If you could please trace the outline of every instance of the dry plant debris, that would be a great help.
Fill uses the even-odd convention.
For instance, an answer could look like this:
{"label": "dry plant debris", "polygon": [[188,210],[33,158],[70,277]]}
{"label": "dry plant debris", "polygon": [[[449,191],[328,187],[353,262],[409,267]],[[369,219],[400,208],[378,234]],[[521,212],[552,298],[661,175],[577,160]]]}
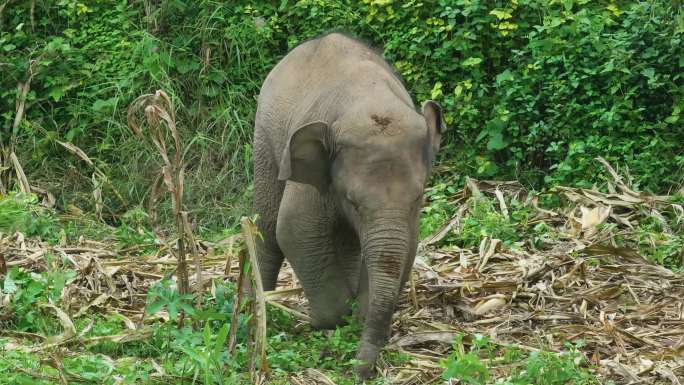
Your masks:
{"label": "dry plant debris", "polygon": [[[465,187],[454,198],[454,204],[461,204],[472,195],[487,195],[498,201],[501,212],[508,215],[504,196],[515,196],[536,210],[534,220],[543,221],[555,228],[557,237],[546,240],[539,250],[526,241],[513,248],[496,239],[485,238],[478,247],[467,249],[455,247],[435,247],[446,234],[459,231],[462,217],[467,214],[466,204],[441,229],[421,243],[412,276],[394,317],[393,336],[387,349],[408,353],[413,359],[405,367],[393,367],[386,361],[380,360],[379,372],[397,384],[436,383],[442,370],[438,361],[447,355],[455,336],[460,333],[489,335],[494,343],[529,351],[561,351],[566,342],[584,340],[580,350],[595,367],[600,379],[617,383],[680,384],[684,376],[684,275],[643,259],[635,250],[615,245],[599,224],[610,222],[621,232],[628,233],[642,217],[665,210],[684,211],[665,197],[633,192],[614,171],[609,194],[587,189],[562,187],[557,190],[566,198],[564,208],[552,211],[539,208],[535,198],[517,183],[468,180]],[[0,335],[34,340],[37,344],[30,348],[9,344],[13,348],[39,350],[51,347],[92,342],[74,329],[72,319],[90,310],[119,313],[125,320],[128,330],[125,334],[96,338],[122,342],[149,337],[144,309],[147,290],[176,267],[176,257],[164,246],[151,255],[129,255],[115,251],[107,244],[83,239],[76,245],[52,246],[17,235],[0,239],[0,251],[5,257],[8,267],[19,266],[32,271],[51,269],[43,256],[47,253],[58,255],[78,274],[62,293],[61,308],[48,304],[63,326],[63,334],[53,337],[15,335],[4,329]],[[201,260],[203,283],[208,284],[215,278],[236,280],[246,257],[244,249],[231,247],[229,252],[219,253],[213,251],[217,244],[196,240],[194,245]],[[307,322],[306,301],[291,269],[286,265],[281,274],[277,291],[263,293],[266,302]],[[323,371],[309,370],[290,377],[293,384],[334,383]],[[241,243],[241,235],[221,242],[223,246]],[[194,286],[199,273],[189,279]]]}

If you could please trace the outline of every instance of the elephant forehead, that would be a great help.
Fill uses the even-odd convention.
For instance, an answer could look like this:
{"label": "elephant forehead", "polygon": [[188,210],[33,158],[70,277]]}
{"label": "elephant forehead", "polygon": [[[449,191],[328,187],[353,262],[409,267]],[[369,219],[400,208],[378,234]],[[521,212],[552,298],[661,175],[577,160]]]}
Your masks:
{"label": "elephant forehead", "polygon": [[407,146],[391,141],[376,141],[367,141],[373,144],[361,147],[343,149],[340,154],[340,171],[348,184],[361,186],[368,185],[382,187],[383,191],[387,189],[385,184],[397,185],[400,190],[420,190],[424,181],[426,170],[420,159],[419,151]]}
{"label": "elephant forehead", "polygon": [[350,147],[372,149],[373,151],[382,150],[386,147],[393,148],[399,148],[405,151],[411,148],[418,149],[422,143],[427,140],[427,128],[424,122],[409,121],[405,119],[401,119],[391,114],[386,114],[374,113],[354,124],[344,127],[338,132],[337,140],[340,145]]}

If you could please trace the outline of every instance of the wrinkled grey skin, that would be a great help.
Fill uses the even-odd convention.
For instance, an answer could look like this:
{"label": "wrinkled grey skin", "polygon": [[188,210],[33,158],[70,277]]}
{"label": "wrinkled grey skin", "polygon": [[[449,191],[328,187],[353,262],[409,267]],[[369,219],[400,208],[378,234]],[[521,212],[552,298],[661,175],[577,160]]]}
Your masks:
{"label": "wrinkled grey skin", "polygon": [[362,380],[371,376],[378,352],[388,341],[392,315],[400,292],[410,272],[416,252],[419,215],[423,192],[443,129],[441,107],[433,101],[426,102],[421,113],[417,112],[408,93],[386,62],[362,43],[339,33],[333,33],[304,43],[294,49],[270,72],[261,89],[256,116],[253,148],[254,170],[254,207],[259,216],[257,224],[264,238],[257,246],[261,273],[265,290],[273,290],[284,256],[291,263],[309,301],[313,327],[332,328],[343,323],[343,318],[350,313],[350,300],[358,296],[360,315],[365,321],[357,358],[363,362],[354,369]]}

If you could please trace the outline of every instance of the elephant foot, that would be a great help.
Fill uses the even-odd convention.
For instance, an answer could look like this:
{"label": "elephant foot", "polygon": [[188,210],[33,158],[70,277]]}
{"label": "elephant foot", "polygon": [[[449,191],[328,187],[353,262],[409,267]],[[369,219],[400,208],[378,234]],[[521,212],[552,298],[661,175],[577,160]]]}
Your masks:
{"label": "elephant foot", "polygon": [[362,382],[375,376],[375,364],[381,347],[373,344],[363,340],[360,344],[356,359],[360,362],[353,368],[358,382]]}
{"label": "elephant foot", "polygon": [[365,382],[365,381],[374,377],[375,373],[373,366],[364,364],[361,364],[354,367],[354,372],[356,376],[356,383],[361,384]]}

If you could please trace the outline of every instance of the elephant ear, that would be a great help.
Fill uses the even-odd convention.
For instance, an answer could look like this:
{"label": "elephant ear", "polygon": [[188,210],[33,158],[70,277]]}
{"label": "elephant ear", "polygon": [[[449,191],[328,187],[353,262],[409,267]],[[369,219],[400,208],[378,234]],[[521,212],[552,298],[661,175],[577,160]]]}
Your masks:
{"label": "elephant ear", "polygon": [[325,135],[328,128],[327,124],[323,122],[317,121],[302,126],[293,131],[288,139],[281,158],[278,180],[291,180],[300,183],[309,184],[314,186],[320,191],[326,191],[329,181],[329,156],[327,147],[325,141]]}
{"label": "elephant ear", "polygon": [[446,131],[446,127],[444,123],[442,108],[439,103],[429,100],[422,104],[422,113],[426,121],[428,129],[428,136],[432,146],[433,154],[437,153],[440,147],[440,142],[442,134]]}

